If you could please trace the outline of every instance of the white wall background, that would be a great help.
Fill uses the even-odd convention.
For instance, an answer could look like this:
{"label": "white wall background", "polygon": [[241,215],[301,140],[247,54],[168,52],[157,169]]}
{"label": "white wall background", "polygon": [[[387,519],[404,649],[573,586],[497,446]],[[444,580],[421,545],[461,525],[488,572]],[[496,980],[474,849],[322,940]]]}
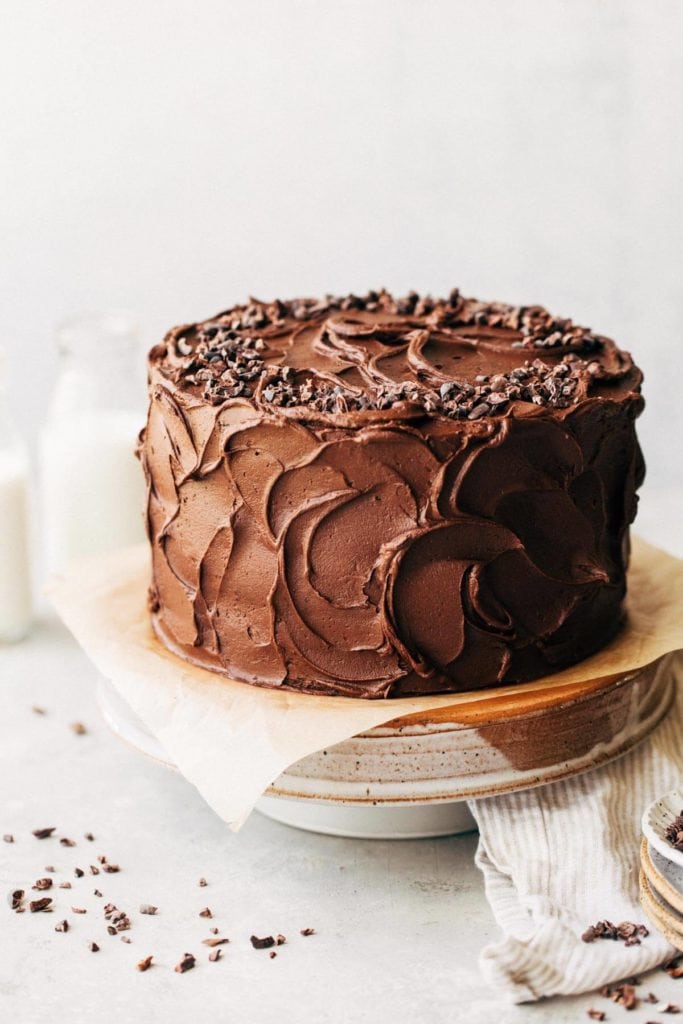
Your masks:
{"label": "white wall background", "polygon": [[455,284],[478,297],[541,302],[618,339],[646,369],[649,406],[641,428],[653,483],[683,481],[679,444],[683,426],[683,193],[683,5],[677,0],[198,0],[110,0],[5,0],[0,17],[0,291],[0,338],[9,345],[12,398],[26,432],[35,431],[50,383],[51,331],[57,319],[83,308],[122,306],[136,310],[150,344],[174,323],[207,316],[252,292],[262,297],[377,287],[443,291]]}

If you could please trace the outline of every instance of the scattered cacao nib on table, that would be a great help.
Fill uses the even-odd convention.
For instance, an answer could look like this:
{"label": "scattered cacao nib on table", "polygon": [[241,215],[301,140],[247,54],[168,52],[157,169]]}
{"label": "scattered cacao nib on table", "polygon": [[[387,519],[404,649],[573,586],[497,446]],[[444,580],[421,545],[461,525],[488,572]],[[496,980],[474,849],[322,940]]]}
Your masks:
{"label": "scattered cacao nib on table", "polygon": [[38,839],[45,839],[51,837],[56,830],[56,826],[54,827],[44,828],[40,828],[33,830],[32,835]]}
{"label": "scattered cacao nib on table", "polygon": [[[32,913],[50,913],[58,909],[50,895],[33,900],[26,900],[26,889],[15,889],[9,895],[10,908],[19,914],[28,910]],[[107,902],[103,907],[107,933],[113,937],[118,936],[125,943],[131,943],[131,939],[125,934],[131,927],[130,917],[112,902]],[[208,958],[211,963],[222,959],[223,947],[230,942],[228,937],[220,935],[218,927],[211,927],[211,937],[202,940],[203,945],[209,947]],[[273,947],[279,947],[287,942],[286,936],[281,933],[261,937],[252,934],[250,941],[253,948],[268,950],[271,959],[278,955]],[[65,880],[58,882],[49,877],[40,877],[32,886],[33,890],[43,891],[52,889],[55,885],[62,889],[73,889],[72,883]],[[105,855],[98,855],[96,864],[89,865],[90,873],[96,875],[102,872],[110,874],[120,871],[118,865],[110,864]],[[183,973],[195,967],[197,962],[195,955],[187,952],[173,969],[178,973]],[[54,927],[54,931],[65,934],[73,930],[69,919],[63,918]],[[151,954],[136,963],[136,968],[142,972],[147,971],[155,959]],[[158,907],[144,903],[139,906],[139,914],[153,916],[157,914]],[[56,830],[54,827],[33,830],[37,839],[50,838]],[[78,916],[88,914],[88,907],[71,905],[71,912]],[[307,937],[317,933],[312,926],[299,929],[300,936]],[[198,912],[201,918],[213,918],[213,912],[208,906]],[[87,944],[87,949],[92,952],[100,952],[100,945],[91,939]],[[61,845],[68,848],[77,845],[74,840],[63,837],[59,840]],[[76,879],[84,878],[87,872],[76,866],[73,870]],[[47,865],[44,871],[55,874],[55,866]],[[93,889],[93,896],[101,898],[103,894],[99,889]],[[198,886],[203,887],[208,884],[204,878],[199,878]],[[85,833],[85,839],[94,841],[93,833]]]}
{"label": "scattered cacao nib on table", "polygon": [[77,721],[71,724],[70,729],[77,735],[83,735],[87,733],[87,729],[83,723]]}
{"label": "scattered cacao nib on table", "polygon": [[29,909],[31,913],[46,912],[52,912],[52,898],[48,897],[43,897],[43,898],[29,902]]}
{"label": "scattered cacao nib on table", "polygon": [[179,963],[175,965],[174,971],[178,973],[183,973],[195,967],[196,959],[191,953],[185,953]]}
{"label": "scattered cacao nib on table", "polygon": [[[630,982],[626,982],[616,986],[604,985],[599,990],[597,994],[603,998],[608,999],[627,1010],[632,1010],[636,1008],[639,1001],[635,989],[635,985]],[[606,1014],[601,1017],[595,1017],[591,1019],[599,1020],[607,1020]],[[631,981],[639,984],[638,978]]]}
{"label": "scattered cacao nib on table", "polygon": [[[652,1005],[656,1013],[669,1015],[678,1014],[682,1011],[679,1005],[669,1002],[661,1002],[655,994],[651,992],[644,996],[639,997],[635,988],[643,983],[635,977],[626,982],[615,986],[605,985],[596,993],[601,997],[610,1000],[628,1011],[636,1009],[640,1003]],[[660,968],[674,977],[680,977],[683,972],[679,972],[678,964],[681,958],[677,956],[674,960],[662,964]],[[604,1021],[608,1019],[606,1013],[599,1009],[590,1008],[586,1012],[590,1019],[598,1021]],[[658,1022],[650,1021],[644,1024],[658,1024]]]}
{"label": "scattered cacao nib on table", "polygon": [[634,986],[626,983],[614,987],[611,995],[612,1001],[619,1005],[623,1006],[627,1010],[631,1010],[636,1008],[638,1004],[638,998]]}
{"label": "scattered cacao nib on table", "polygon": [[104,915],[106,920],[110,922],[108,929],[109,934],[115,934],[129,929],[131,925],[130,919],[126,913],[118,909],[114,904],[109,903],[104,906]]}
{"label": "scattered cacao nib on table", "polygon": [[8,833],[3,835],[3,841],[6,843],[14,843],[14,836]]}

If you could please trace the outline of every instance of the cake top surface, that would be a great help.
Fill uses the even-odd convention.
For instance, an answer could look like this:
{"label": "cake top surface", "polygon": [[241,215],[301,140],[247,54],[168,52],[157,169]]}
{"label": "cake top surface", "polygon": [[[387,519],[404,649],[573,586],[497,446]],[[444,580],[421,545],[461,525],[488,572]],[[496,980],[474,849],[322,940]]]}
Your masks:
{"label": "cake top surface", "polygon": [[411,293],[400,299],[383,290],[355,296],[264,302],[253,299],[198,324],[176,327],[150,354],[151,363],[182,390],[213,405],[244,399],[267,411],[308,419],[364,419],[431,416],[470,421],[491,417],[536,413],[542,409],[567,410],[588,397],[619,399],[638,396],[642,377],[629,355],[612,341],[538,306],[518,306],[465,298],[455,289],[443,300]]}

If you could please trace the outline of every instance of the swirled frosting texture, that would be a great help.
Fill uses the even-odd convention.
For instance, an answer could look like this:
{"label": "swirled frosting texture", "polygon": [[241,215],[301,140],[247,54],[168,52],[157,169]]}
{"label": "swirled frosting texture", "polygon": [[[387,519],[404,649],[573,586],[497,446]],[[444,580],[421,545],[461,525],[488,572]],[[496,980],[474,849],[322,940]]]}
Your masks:
{"label": "swirled frosting texture", "polygon": [[254,684],[370,698],[465,690],[527,680],[578,661],[605,644],[620,626],[629,532],[644,471],[633,424],[642,407],[640,371],[614,343],[540,309],[474,302],[453,292],[447,300],[396,298],[382,292],[358,298],[248,304],[201,323],[175,329],[150,354],[150,415],[139,447],[148,484],[148,528],[154,564],[150,600],[155,629],[170,648],[195,663]]}

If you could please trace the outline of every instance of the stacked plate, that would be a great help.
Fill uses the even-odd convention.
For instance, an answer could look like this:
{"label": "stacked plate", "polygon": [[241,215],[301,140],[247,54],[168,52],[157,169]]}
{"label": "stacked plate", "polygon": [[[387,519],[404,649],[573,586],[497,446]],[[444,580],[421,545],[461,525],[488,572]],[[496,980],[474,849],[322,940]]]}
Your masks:
{"label": "stacked plate", "polygon": [[678,788],[653,802],[644,814],[642,823],[643,837],[641,846],[640,901],[650,921],[667,939],[676,948],[683,951],[683,849],[677,849],[666,835],[683,811],[683,788]]}

